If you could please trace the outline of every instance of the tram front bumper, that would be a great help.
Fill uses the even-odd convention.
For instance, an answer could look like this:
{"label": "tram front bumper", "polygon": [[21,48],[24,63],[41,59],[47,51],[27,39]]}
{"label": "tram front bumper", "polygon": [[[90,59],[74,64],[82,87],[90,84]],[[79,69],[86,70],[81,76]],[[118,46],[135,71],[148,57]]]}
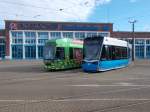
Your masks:
{"label": "tram front bumper", "polygon": [[83,62],[82,67],[83,71],[88,72],[97,72],[98,70],[98,62]]}

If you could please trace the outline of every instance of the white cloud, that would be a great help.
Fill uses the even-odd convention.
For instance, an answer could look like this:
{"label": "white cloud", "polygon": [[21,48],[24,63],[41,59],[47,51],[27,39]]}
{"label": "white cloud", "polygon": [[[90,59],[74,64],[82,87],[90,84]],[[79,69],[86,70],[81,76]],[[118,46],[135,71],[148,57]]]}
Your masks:
{"label": "white cloud", "polygon": [[150,30],[150,25],[146,25],[145,27],[144,25],[143,31],[149,32]]}
{"label": "white cloud", "polygon": [[94,10],[95,7],[98,6],[109,3],[112,0],[12,0],[1,0],[0,5],[0,19],[11,19],[30,20],[37,20],[56,21],[85,21]]}

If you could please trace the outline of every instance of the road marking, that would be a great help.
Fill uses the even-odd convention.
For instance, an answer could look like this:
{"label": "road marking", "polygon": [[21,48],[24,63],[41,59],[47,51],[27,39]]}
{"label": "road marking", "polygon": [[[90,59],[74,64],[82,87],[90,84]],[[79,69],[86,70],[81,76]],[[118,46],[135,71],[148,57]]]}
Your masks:
{"label": "road marking", "polygon": [[50,99],[44,100],[0,100],[0,102],[21,102],[32,103],[36,102],[34,103],[39,102],[65,102],[80,101],[150,101],[150,99],[144,99],[146,98],[142,99],[138,99],[126,98],[119,98],[105,99],[96,99],[98,98],[94,99],[87,99],[77,98],[75,99],[69,99],[55,100]]}
{"label": "road marking", "polygon": [[0,102],[25,102],[27,100],[0,100]]}
{"label": "road marking", "polygon": [[120,83],[116,83],[116,85],[128,86],[132,86],[134,84],[132,83],[122,82]]}
{"label": "road marking", "polygon": [[40,100],[17,100],[13,99],[15,100],[11,99],[13,100],[0,100],[0,102],[21,102],[32,103],[41,102],[54,101],[52,99]]}
{"label": "road marking", "polygon": [[[104,80],[109,80],[107,81],[111,80],[109,81],[114,80],[150,80],[150,78],[129,78],[117,79],[113,79],[105,78],[101,78],[97,79],[97,77],[93,77],[89,76],[90,77],[76,77],[78,79],[91,79]],[[65,79],[67,76],[65,77],[57,77],[55,78]],[[68,78],[74,78],[74,77],[70,77],[68,76]],[[74,74],[74,76],[75,76],[75,75]]]}
{"label": "road marking", "polygon": [[81,85],[67,85],[65,86],[79,87],[150,87],[150,85],[133,85],[130,83],[116,83],[118,84],[106,85],[93,84]]}
{"label": "road marking", "polygon": [[5,81],[35,81],[39,80],[48,79],[50,77],[45,77],[47,76],[43,77],[39,77],[33,78],[28,78],[16,79],[8,79]]}
{"label": "road marking", "polygon": [[51,101],[61,102],[65,102],[78,101],[150,101],[150,99],[128,99],[124,98],[126,99],[118,98],[115,98],[111,99],[69,99],[57,100],[53,100]]}

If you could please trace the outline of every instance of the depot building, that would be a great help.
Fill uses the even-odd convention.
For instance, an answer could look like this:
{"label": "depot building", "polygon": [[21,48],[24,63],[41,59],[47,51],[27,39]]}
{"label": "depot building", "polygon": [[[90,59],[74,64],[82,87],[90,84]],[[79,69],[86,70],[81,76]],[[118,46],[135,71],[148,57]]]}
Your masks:
{"label": "depot building", "polygon": [[[123,31],[121,32],[117,32],[113,31],[113,24],[111,23],[95,23],[75,22],[65,22],[37,21],[22,21],[6,20],[5,23],[5,29],[0,30],[0,59],[42,59],[43,57],[43,51],[44,45],[46,41],[51,39],[66,38],[81,39],[81,40],[87,37],[92,36],[98,35],[110,37],[110,36],[116,38],[128,41],[128,42],[132,43],[132,32],[127,32]],[[135,32],[135,55],[136,59],[150,59],[150,32]]]}
{"label": "depot building", "polygon": [[0,44],[1,45],[0,48],[1,53],[0,54],[1,58],[10,59],[42,59],[43,57],[43,48],[46,41],[52,39],[65,38],[84,39],[85,37],[97,35],[106,36],[110,36],[113,30],[113,24],[111,23],[90,23],[70,22],[53,22],[33,21],[18,21],[6,20],[5,23],[5,34],[3,29],[2,31],[1,29],[1,33],[3,33],[1,37],[2,42]]}

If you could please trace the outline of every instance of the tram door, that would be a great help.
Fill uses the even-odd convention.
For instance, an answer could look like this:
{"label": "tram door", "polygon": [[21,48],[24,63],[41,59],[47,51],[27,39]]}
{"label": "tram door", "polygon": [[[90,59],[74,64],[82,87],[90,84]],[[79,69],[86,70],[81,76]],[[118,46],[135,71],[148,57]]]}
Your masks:
{"label": "tram door", "polygon": [[35,59],[36,57],[36,46],[25,46],[25,58],[28,59]]}

